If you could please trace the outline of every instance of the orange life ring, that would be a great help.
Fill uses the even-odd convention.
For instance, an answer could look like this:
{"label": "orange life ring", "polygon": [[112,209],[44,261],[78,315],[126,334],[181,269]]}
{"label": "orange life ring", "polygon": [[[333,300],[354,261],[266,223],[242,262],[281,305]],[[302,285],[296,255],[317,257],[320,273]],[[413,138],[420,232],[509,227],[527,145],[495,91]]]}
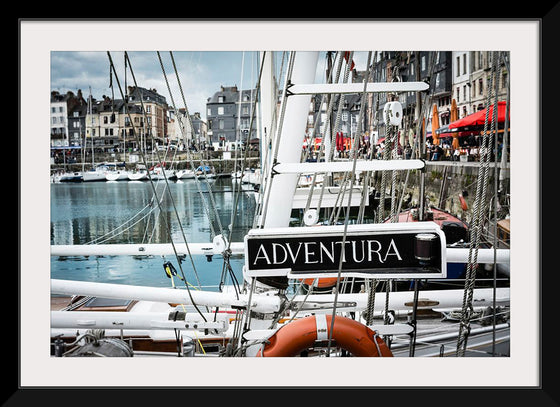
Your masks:
{"label": "orange life ring", "polygon": [[[327,288],[335,286],[337,282],[337,278],[335,277],[331,277],[333,278],[320,278],[318,279],[316,287],[319,288]],[[313,284],[314,279],[312,278],[308,278],[310,279],[305,279],[304,278],[303,283],[309,286]]]}
{"label": "orange life ring", "polygon": [[[313,345],[319,339],[328,339],[331,327],[332,315],[320,314],[299,319],[289,323],[280,328],[268,339],[266,344],[257,353],[257,357],[291,357],[296,356]],[[392,353],[383,340],[372,330],[366,326],[352,319],[336,315],[332,336],[338,346],[346,350],[356,357],[393,357]]]}
{"label": "orange life ring", "polygon": [[459,199],[461,204],[462,209],[466,211],[468,208],[468,206],[463,196],[461,195],[459,195]]}

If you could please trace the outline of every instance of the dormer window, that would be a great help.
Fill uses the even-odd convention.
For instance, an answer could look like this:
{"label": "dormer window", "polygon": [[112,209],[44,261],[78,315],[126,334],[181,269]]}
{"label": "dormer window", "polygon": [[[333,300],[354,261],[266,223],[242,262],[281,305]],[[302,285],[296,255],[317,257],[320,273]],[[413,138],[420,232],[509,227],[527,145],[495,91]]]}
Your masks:
{"label": "dormer window", "polygon": [[225,101],[225,97],[223,96],[218,96],[218,103],[224,103]]}

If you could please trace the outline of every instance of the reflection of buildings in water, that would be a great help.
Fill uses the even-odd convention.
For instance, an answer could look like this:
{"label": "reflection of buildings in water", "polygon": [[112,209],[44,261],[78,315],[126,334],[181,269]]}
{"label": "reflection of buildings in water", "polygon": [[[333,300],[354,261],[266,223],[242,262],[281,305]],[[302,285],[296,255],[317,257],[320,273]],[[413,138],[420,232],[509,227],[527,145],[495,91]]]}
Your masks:
{"label": "reflection of buildings in water", "polygon": [[[213,218],[212,224],[215,234],[220,234],[220,224],[223,231],[228,234],[234,202],[234,195],[231,182],[227,180],[217,180],[212,185],[213,205],[207,192],[202,192],[203,201],[194,180],[190,182],[168,182],[173,199],[172,203],[164,182],[154,184],[157,195],[161,200],[162,214],[156,202],[152,199],[153,189],[149,182],[132,182],[98,183],[71,185],[54,185],[51,190],[51,243],[56,245],[63,244],[85,244],[90,242],[105,243],[170,243],[168,228],[169,224],[173,241],[183,243],[183,233],[188,242],[211,242],[213,237],[204,201]],[[232,237],[232,241],[241,241],[252,224],[255,207],[254,198],[242,192],[238,200]],[[174,205],[180,217],[181,232]],[[208,191],[203,182],[200,186],[203,191]],[[214,214],[214,207],[218,210]]]}

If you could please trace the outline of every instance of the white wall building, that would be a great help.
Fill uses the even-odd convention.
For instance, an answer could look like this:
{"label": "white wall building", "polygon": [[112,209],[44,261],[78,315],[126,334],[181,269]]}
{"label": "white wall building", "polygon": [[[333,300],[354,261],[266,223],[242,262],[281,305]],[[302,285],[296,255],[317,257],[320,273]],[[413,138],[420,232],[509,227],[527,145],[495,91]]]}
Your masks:
{"label": "white wall building", "polygon": [[51,135],[51,146],[56,147],[69,146],[68,135],[68,122],[67,103],[65,99],[61,101],[51,101],[50,105],[51,109],[50,117]]}
{"label": "white wall building", "polygon": [[458,117],[461,118],[473,113],[472,104],[472,82],[471,84],[472,68],[471,57],[472,53],[468,51],[452,51],[452,78],[453,82],[452,87],[452,98],[454,98],[457,104],[458,110]]}

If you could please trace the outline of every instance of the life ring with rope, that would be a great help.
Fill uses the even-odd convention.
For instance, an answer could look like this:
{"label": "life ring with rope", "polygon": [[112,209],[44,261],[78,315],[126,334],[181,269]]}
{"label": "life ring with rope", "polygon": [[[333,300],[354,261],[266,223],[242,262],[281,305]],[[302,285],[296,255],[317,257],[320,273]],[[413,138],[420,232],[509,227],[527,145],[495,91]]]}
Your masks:
{"label": "life ring with rope", "polygon": [[[256,355],[258,357],[290,357],[297,356],[302,352],[311,347],[318,341],[328,340],[331,328],[332,315],[318,314],[299,319],[284,325],[268,338]],[[341,316],[335,316],[332,334],[333,343],[357,357],[393,357],[392,352],[377,333],[365,325],[352,319]]]}

